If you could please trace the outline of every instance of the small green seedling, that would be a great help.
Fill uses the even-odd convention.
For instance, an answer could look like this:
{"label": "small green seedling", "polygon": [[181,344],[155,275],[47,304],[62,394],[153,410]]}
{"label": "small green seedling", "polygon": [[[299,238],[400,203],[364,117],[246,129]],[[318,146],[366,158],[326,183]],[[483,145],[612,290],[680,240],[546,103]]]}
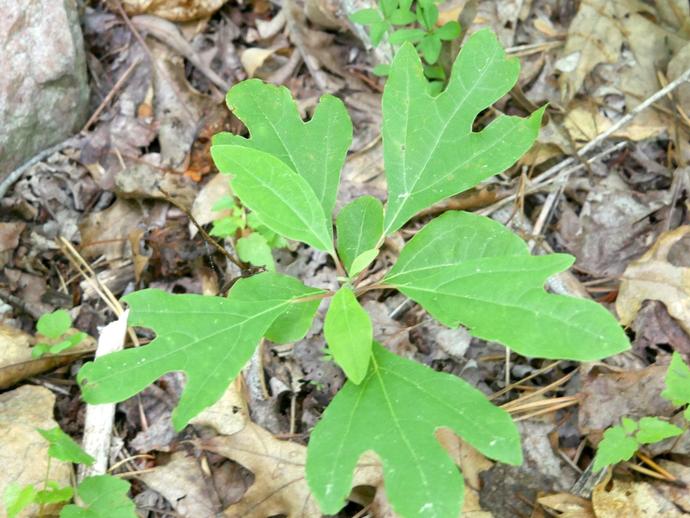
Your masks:
{"label": "small green seedling", "polygon": [[79,344],[87,337],[86,333],[78,332],[71,334],[67,334],[72,325],[72,320],[67,310],[59,309],[51,313],[45,314],[40,317],[37,323],[37,332],[47,338],[56,343],[50,343],[38,342],[32,349],[32,358],[39,358],[46,354],[58,354]]}
{"label": "small green seedling", "polygon": [[455,61],[446,91],[432,96],[419,55],[410,43],[403,44],[392,63],[383,95],[383,149],[388,191],[386,207],[377,199],[364,196],[343,207],[333,221],[340,175],[352,137],[352,124],[344,104],[334,96],[324,94],[309,121],[304,123],[288,89],[253,80],[238,83],[228,92],[227,105],[249,130],[250,139],[224,132],[214,137],[211,154],[220,172],[230,175],[233,194],[271,231],[329,254],[336,266],[339,289],[334,292],[307,286],[298,279],[270,271],[237,280],[226,297],[174,294],[147,288],[124,297],[131,310],[129,324],[154,330],[157,337],[146,346],[105,355],[83,366],[77,377],[85,399],[93,404],[127,400],[169,371],[184,371],[187,383],[172,418],[178,431],[205,408],[215,403],[249,360],[263,338],[279,343],[293,342],[307,335],[321,301],[330,298],[324,329],[331,356],[349,379],[328,406],[309,437],[305,477],[324,514],[336,514],[346,503],[360,456],[370,450],[382,460],[386,494],[396,513],[405,518],[458,517],[463,501],[463,476],[435,436],[440,427],[449,428],[487,457],[514,465],[523,461],[519,433],[509,414],[461,378],[437,371],[392,353],[376,341],[370,319],[359,299],[370,290],[398,290],[422,306],[430,315],[449,327],[466,326],[475,337],[502,343],[524,356],[555,359],[596,360],[630,348],[626,334],[607,310],[593,301],[551,294],[543,290],[547,278],[570,267],[575,259],[565,253],[532,257],[527,244],[496,221],[471,213],[451,210],[427,223],[406,243],[392,269],[375,282],[366,277],[387,236],[395,233],[419,212],[444,199],[468,189],[513,165],[538,136],[543,108],[526,117],[499,115],[481,131],[471,129],[477,116],[508,92],[517,80],[520,68],[517,59],[508,59],[493,33],[484,29],[468,39]]}
{"label": "small green seedling", "polygon": [[62,487],[55,481],[50,480],[50,458],[77,464],[91,465],[95,460],[83,451],[76,442],[59,428],[45,430],[37,430],[49,444],[48,454],[49,458],[42,490],[32,485],[21,486],[11,483],[4,492],[4,502],[7,518],[14,518],[30,505],[36,504],[40,506],[38,516],[42,518],[45,506],[71,501],[76,495],[80,503],[67,505],[62,508],[59,518],[137,518],[134,503],[127,498],[130,483],[108,475],[87,477],[74,489],[70,486]]}
{"label": "small green seedling", "polygon": [[[441,0],[381,0],[379,7],[362,9],[349,16],[352,22],[368,26],[372,43],[376,47],[387,35],[389,44],[399,46],[406,42],[412,42],[425,61],[424,72],[426,77],[431,80],[432,89],[436,93],[440,92],[446,78],[445,69],[437,64],[444,41],[452,41],[460,36],[461,30],[458,21],[449,21],[437,28],[439,13],[437,5]],[[374,68],[375,75],[388,76],[391,65],[381,64]]]}
{"label": "small green seedling", "polygon": [[247,213],[244,207],[240,205],[233,196],[224,196],[211,209],[215,211],[224,211],[228,213],[214,222],[209,235],[232,240],[239,259],[244,262],[256,267],[262,267],[269,271],[275,271],[275,265],[272,253],[272,249],[288,247],[287,241],[262,223],[254,212]]}
{"label": "small green seedling", "polygon": [[[593,467],[593,471],[597,472],[606,467],[631,459],[642,445],[650,444],[681,435],[684,430],[657,417],[644,417],[638,422],[624,416],[620,425],[609,428],[604,432],[604,436],[598,447]],[[661,395],[678,407],[690,404],[690,369],[678,353],[674,353],[665,379],[666,388]],[[683,413],[686,421],[690,421],[690,406]]]}

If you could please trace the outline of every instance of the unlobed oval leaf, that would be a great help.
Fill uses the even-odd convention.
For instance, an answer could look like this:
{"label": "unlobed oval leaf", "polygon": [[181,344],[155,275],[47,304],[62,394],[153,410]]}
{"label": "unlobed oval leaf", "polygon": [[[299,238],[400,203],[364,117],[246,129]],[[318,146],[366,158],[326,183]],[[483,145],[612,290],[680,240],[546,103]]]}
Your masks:
{"label": "unlobed oval leaf", "polygon": [[318,249],[334,253],[331,216],[326,214],[313,190],[306,180],[297,174],[282,161],[268,153],[247,147],[237,146],[216,145],[211,148],[211,153],[216,165],[221,172],[232,174],[231,185],[235,193],[245,205],[255,212],[265,226],[277,233],[290,239],[304,242]]}
{"label": "unlobed oval leaf", "polygon": [[507,412],[491,404],[482,393],[458,377],[435,371],[412,360],[400,358],[374,342],[371,366],[366,378],[358,385],[348,382],[335,397],[312,432],[308,446],[306,474],[309,485],[324,513],[336,515],[350,492],[354,469],[360,456],[367,451],[373,451],[382,460],[386,494],[396,513],[403,518],[446,518],[459,516],[463,497],[463,480],[458,469],[436,438],[435,433],[439,427],[448,427],[485,456],[512,464],[520,464],[522,456],[518,431]]}
{"label": "unlobed oval leaf", "polygon": [[395,287],[420,304],[433,316],[450,327],[465,325],[475,337],[501,342],[524,356],[585,361],[599,359],[629,349],[629,340],[613,316],[602,306],[593,301],[546,293],[543,287],[548,277],[569,267],[574,259],[567,255],[531,256],[527,247],[519,238],[497,222],[471,213],[451,211],[437,218],[427,225],[405,245],[397,262],[384,280],[384,284]]}
{"label": "unlobed oval leaf", "polygon": [[300,304],[299,299],[319,294],[324,291],[305,286],[294,278],[269,272],[238,280],[226,298],[187,294],[175,295],[152,289],[135,292],[123,298],[131,308],[129,324],[154,329],[157,337],[146,346],[126,350],[103,356],[83,366],[77,377],[85,400],[93,404],[122,401],[138,393],[165,373],[179,371],[186,373],[187,382],[179,403],[173,414],[173,423],[178,430],[205,408],[215,403],[251,356],[258,342],[274,320],[293,304]]}
{"label": "unlobed oval leaf", "polygon": [[48,455],[53,458],[66,462],[82,464],[89,466],[94,463],[94,459],[89,455],[68,435],[57,426],[51,429],[39,429],[37,430],[50,444],[48,451]]}
{"label": "unlobed oval leaf", "polygon": [[[383,208],[380,201],[371,196],[363,196],[354,200],[344,207],[339,213],[336,220],[338,254],[345,268],[351,277],[356,275],[376,257],[376,249],[383,234]],[[362,256],[366,254],[365,258],[359,259],[357,266],[353,267],[356,260]]]}
{"label": "unlobed oval leaf", "polygon": [[[537,111],[527,118],[500,116],[480,132],[472,132],[472,125],[479,112],[488,107],[509,91],[517,80],[520,67],[517,58],[508,59],[492,31],[482,30],[472,35],[465,43],[453,66],[447,90],[436,96],[431,94],[418,53],[412,45],[404,44],[394,58],[383,94],[383,128],[384,158],[388,190],[388,198],[385,217],[385,233],[389,234],[401,227],[414,214],[449,196],[459,193],[508,168],[530,147],[538,135],[543,109]],[[434,57],[437,44],[433,42],[430,58]]]}
{"label": "unlobed oval leaf", "polygon": [[331,301],[324,323],[324,335],[334,360],[343,370],[349,379],[356,384],[360,383],[366,375],[368,370],[373,337],[373,328],[369,316],[361,306],[352,290],[348,286],[343,286],[336,292]]}

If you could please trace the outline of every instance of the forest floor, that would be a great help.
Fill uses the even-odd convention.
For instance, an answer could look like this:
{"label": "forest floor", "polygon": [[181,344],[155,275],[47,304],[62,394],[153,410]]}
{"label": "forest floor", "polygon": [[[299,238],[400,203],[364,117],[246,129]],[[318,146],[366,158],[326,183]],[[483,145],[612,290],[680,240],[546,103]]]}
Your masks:
{"label": "forest floor", "polygon": [[[631,338],[632,350],[597,363],[532,359],[506,353],[501,345],[472,338],[465,329],[446,329],[396,291],[369,293],[363,301],[373,320],[375,336],[392,351],[468,381],[513,414],[522,435],[525,462],[520,468],[494,463],[466,447],[459,459],[466,483],[465,515],[476,517],[562,517],[683,516],[690,513],[690,431],[675,440],[649,446],[640,455],[597,478],[590,466],[604,431],[626,417],[658,416],[687,427],[675,407],[660,396],[673,351],[690,360],[690,84],[672,84],[690,68],[690,17],[688,1],[585,0],[453,0],[439,5],[441,21],[460,20],[464,36],[489,26],[509,53],[523,64],[517,85],[494,106],[499,112],[524,116],[548,102],[543,128],[535,146],[509,170],[422,213],[389,239],[372,272],[390,267],[405,240],[433,216],[450,209],[474,211],[501,221],[534,245],[535,253],[566,252],[577,257],[572,272],[559,278],[561,293],[595,299],[616,314]],[[46,445],[24,436],[55,422],[78,442],[83,437],[85,406],[75,379],[80,367],[92,358],[101,328],[121,315],[120,296],[149,286],[175,293],[224,294],[243,271],[227,259],[191,221],[207,229],[225,213],[211,208],[230,192],[227,178],[218,174],[210,158],[210,136],[220,131],[247,132],[223,102],[229,87],[251,76],[288,87],[307,118],[324,92],[343,100],[354,123],[354,138],[342,176],[336,211],[354,197],[369,193],[385,202],[386,189],[381,138],[381,97],[385,81],[371,70],[386,59],[385,48],[371,49],[365,33],[346,18],[353,8],[346,0],[259,0],[221,3],[200,16],[192,10],[215,2],[162,0],[146,11],[145,2],[91,0],[80,8],[90,87],[90,119],[83,131],[37,159],[6,187],[0,206],[0,423],[3,471],[39,481],[44,477]],[[184,374],[170,373],[116,409],[110,458],[112,472],[132,482],[132,495],[141,517],[319,517],[304,477],[304,458],[310,431],[345,380],[341,370],[324,359],[323,306],[307,338],[287,346],[265,342],[215,410],[216,416],[176,433],[170,418],[184,384]],[[89,336],[73,351],[36,359],[31,356],[38,318],[59,308],[69,309],[74,328]],[[325,253],[291,243],[273,251],[278,271],[291,273],[310,286],[331,287],[336,269]],[[361,487],[338,517],[394,517],[380,484],[368,491]],[[215,453],[202,450],[194,439],[215,437]],[[440,63],[448,63],[456,46],[447,45]],[[145,343],[153,334],[139,329],[138,340]],[[27,388],[51,392],[42,399]],[[217,240],[232,251],[234,239]],[[652,97],[671,83],[668,94]]]}

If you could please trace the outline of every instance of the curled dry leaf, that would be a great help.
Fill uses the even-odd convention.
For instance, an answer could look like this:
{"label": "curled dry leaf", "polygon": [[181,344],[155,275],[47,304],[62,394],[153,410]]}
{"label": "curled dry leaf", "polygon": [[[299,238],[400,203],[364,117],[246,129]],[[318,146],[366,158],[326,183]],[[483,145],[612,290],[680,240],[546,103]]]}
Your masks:
{"label": "curled dry leaf", "polygon": [[228,0],[123,0],[123,6],[129,15],[148,14],[155,15],[173,21],[184,22],[207,17],[211,15],[226,3]]}
{"label": "curled dry leaf", "polygon": [[686,333],[690,334],[690,267],[688,251],[690,247],[690,226],[683,226],[674,230],[663,233],[656,242],[640,259],[629,264],[625,271],[616,303],[616,309],[622,325],[628,325],[633,321],[645,300],[655,300],[663,302],[670,315],[677,320]]}
{"label": "curled dry leaf", "polygon": [[618,480],[614,479],[609,490],[607,484],[601,484],[595,488],[592,497],[593,508],[597,518],[610,518],[652,516],[659,518],[674,518],[688,515],[680,512],[678,508],[655,489],[650,483]]}
{"label": "curled dry leaf", "polygon": [[[229,518],[263,518],[270,516],[283,514],[293,518],[320,518],[321,514],[317,504],[308,488],[305,476],[306,447],[296,443],[277,439],[269,432],[250,421],[241,431],[230,436],[217,436],[199,443],[200,447],[233,460],[253,472],[256,480],[239,502],[225,509],[225,516]],[[368,485],[375,486],[381,483],[380,467],[372,458],[371,462],[363,461],[354,472],[354,486]]]}
{"label": "curled dry leaf", "polygon": [[148,473],[142,473],[139,477],[146,485],[163,495],[171,504],[178,515],[184,518],[194,518],[216,516],[220,508],[218,496],[213,489],[213,483],[207,481],[197,460],[183,452],[176,452],[168,463]]}

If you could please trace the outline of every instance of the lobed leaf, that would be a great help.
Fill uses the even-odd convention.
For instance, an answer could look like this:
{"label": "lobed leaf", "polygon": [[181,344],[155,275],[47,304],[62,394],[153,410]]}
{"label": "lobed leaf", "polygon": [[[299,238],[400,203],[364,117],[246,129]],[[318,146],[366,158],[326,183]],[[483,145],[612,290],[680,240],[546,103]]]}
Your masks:
{"label": "lobed leaf", "polygon": [[304,242],[315,248],[333,253],[333,235],[331,217],[326,215],[314,192],[305,179],[299,176],[282,161],[271,154],[248,147],[220,145],[216,145],[211,148],[211,154],[216,165],[222,173],[232,173],[231,188],[244,204],[257,214],[262,223],[271,230],[290,239]]}
{"label": "lobed leaf", "polygon": [[373,328],[369,316],[361,306],[352,290],[346,286],[342,286],[336,293],[332,299],[324,321],[324,336],[334,360],[343,370],[347,376],[353,383],[358,384],[364,379],[368,370],[373,337]]}
{"label": "lobed leaf", "polygon": [[396,512],[404,518],[447,518],[459,515],[463,497],[463,480],[458,469],[435,437],[436,430],[441,427],[450,428],[475,448],[488,457],[512,464],[520,464],[522,457],[518,431],[507,412],[491,404],[482,393],[458,377],[434,371],[414,361],[401,358],[374,342],[370,370],[360,385],[348,382],[335,397],[312,432],[308,448],[306,472],[308,483],[325,514],[336,514],[349,494],[357,461],[364,452],[371,450],[379,456],[383,465],[386,494]]}
{"label": "lobed leaf", "polygon": [[380,239],[383,235],[383,208],[379,200],[371,196],[363,196],[354,200],[344,207],[339,213],[336,220],[338,254],[350,277],[354,277],[370,263],[376,257]]}
{"label": "lobed leaf", "polygon": [[[480,132],[472,132],[472,125],[477,115],[509,91],[518,79],[520,66],[516,58],[507,59],[504,51],[491,31],[481,29],[467,40],[456,60],[446,90],[437,96],[432,96],[417,52],[412,45],[404,44],[394,58],[383,94],[383,127],[384,157],[388,189],[388,199],[385,218],[385,233],[389,234],[400,228],[414,214],[447,197],[467,190],[481,181],[508,168],[529,149],[538,134],[543,108],[526,118],[501,115]],[[432,59],[438,46],[436,41],[427,44]]]}
{"label": "lobed leaf", "polygon": [[77,376],[85,401],[94,404],[122,401],[139,392],[164,374],[173,371],[184,371],[188,380],[173,416],[173,423],[178,430],[203,409],[215,403],[251,356],[258,342],[276,318],[301,298],[322,293],[322,290],[307,287],[292,277],[267,272],[237,281],[226,298],[187,294],[175,295],[152,289],[135,292],[123,298],[131,308],[129,325],[152,328],[156,333],[156,338],[146,346],[121,351],[98,358],[82,367]]}
{"label": "lobed leaf", "polygon": [[335,203],[341,170],[352,139],[352,124],[344,104],[336,97],[329,95],[322,96],[309,122],[303,121],[288,89],[265,83],[256,78],[235,84],[228,93],[226,100],[231,111],[247,126],[252,136],[248,139],[227,133],[215,135],[213,145],[228,145],[248,147],[274,155],[302,177],[312,189],[325,215],[330,219]]}
{"label": "lobed leaf", "polygon": [[69,330],[72,323],[71,317],[68,311],[64,309],[58,309],[51,313],[46,313],[39,318],[37,322],[37,332],[49,338],[58,338]]}
{"label": "lobed leaf", "polygon": [[548,277],[569,267],[574,259],[567,255],[531,256],[525,243],[499,223],[471,213],[450,211],[437,218],[427,225],[405,245],[397,262],[384,280],[384,284],[396,288],[420,304],[432,315],[447,326],[455,327],[461,324],[467,327],[474,336],[487,340],[500,342],[524,356],[585,361],[599,359],[629,349],[628,338],[613,316],[602,306],[593,301],[546,293],[543,287]]}

